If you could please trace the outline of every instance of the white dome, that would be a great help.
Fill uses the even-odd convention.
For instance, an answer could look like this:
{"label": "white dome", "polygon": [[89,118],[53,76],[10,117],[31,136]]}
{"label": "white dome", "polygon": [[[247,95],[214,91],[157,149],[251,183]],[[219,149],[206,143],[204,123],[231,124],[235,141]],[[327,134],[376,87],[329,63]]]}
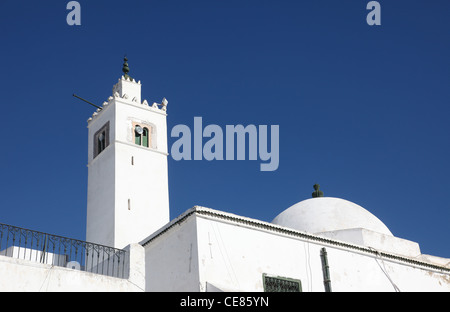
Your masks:
{"label": "white dome", "polygon": [[357,228],[361,228],[384,234],[393,236],[389,229],[375,216],[359,205],[343,199],[330,197],[318,197],[302,201],[281,212],[271,223],[309,233],[316,233]]}

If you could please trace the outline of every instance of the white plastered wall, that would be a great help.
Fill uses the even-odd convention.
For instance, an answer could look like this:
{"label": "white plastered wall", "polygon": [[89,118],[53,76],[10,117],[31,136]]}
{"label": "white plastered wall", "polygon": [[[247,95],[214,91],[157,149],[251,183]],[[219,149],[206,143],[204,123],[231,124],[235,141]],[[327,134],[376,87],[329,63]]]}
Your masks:
{"label": "white plastered wall", "polygon": [[[326,248],[328,260],[332,291],[379,291],[384,292],[397,291],[450,291],[450,272],[415,264],[398,258],[394,259],[378,255],[368,248],[310,235],[299,235],[294,231],[264,222],[225,213],[201,207],[200,214],[189,210],[178,218],[181,222],[174,220],[167,226],[161,229],[145,247],[146,253],[147,291],[207,291],[211,289],[227,291],[263,291],[263,274],[301,280],[302,291],[325,292],[321,249]],[[224,217],[210,216],[213,214]]]}
{"label": "white plastered wall", "polygon": [[146,291],[201,291],[199,280],[198,253],[196,222],[196,218],[188,218],[179,224],[175,224],[160,235],[155,237],[152,241],[145,246],[146,268]]}
{"label": "white plastered wall", "polygon": [[117,278],[48,264],[44,264],[28,260],[14,258],[6,256],[0,256],[0,292],[140,292],[144,291],[145,283],[144,248],[139,245],[133,244],[125,247],[128,254],[125,270],[128,274],[128,278]]}
{"label": "white plastered wall", "polygon": [[197,230],[199,250],[199,264],[200,284],[206,286],[207,282],[219,288],[240,291],[263,291],[262,273],[301,280],[303,291],[309,291],[320,292],[325,291],[321,255],[320,251],[324,246],[327,251],[332,291],[450,291],[450,274],[410,264],[392,260],[369,253],[330,244],[322,243],[254,227],[234,224],[228,221],[202,216],[197,216]]}

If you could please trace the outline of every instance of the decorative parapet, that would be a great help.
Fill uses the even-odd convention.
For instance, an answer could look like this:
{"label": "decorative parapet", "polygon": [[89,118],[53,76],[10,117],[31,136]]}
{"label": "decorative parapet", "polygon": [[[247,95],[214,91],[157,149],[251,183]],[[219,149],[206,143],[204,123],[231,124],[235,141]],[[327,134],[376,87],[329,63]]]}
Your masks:
{"label": "decorative parapet", "polygon": [[119,81],[122,80],[123,80],[136,83],[140,85],[141,85],[141,81],[140,80],[136,82],[136,80],[128,76],[129,77],[125,77],[122,75],[120,79],[119,77]]}
{"label": "decorative parapet", "polygon": [[[162,99],[161,103],[154,102],[151,106],[145,98],[140,104],[139,97],[140,99],[140,88],[138,95],[132,94],[134,90],[136,94],[136,90],[130,89],[126,91],[122,84],[125,82],[127,83],[131,83],[141,86],[141,81],[136,82],[136,80],[130,77],[126,77],[122,76],[118,81],[118,82],[113,88],[113,95],[108,98],[107,101],[103,101],[102,108],[97,109],[87,121],[89,123],[93,120],[100,114],[102,110],[106,108],[114,102],[112,101],[118,100],[130,104],[141,107],[161,113],[166,114],[168,102],[166,98]],[[130,93],[126,93],[129,91]]]}

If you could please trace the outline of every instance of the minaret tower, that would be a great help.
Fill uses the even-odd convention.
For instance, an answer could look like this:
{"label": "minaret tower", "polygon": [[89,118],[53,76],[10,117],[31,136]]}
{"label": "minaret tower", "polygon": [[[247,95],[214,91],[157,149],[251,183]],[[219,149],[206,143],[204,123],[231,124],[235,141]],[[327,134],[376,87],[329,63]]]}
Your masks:
{"label": "minaret tower", "polygon": [[124,74],[113,88],[113,94],[88,120],[89,139],[88,152],[88,187],[86,241],[92,242],[118,248],[122,248],[131,243],[137,243],[151,234],[169,221],[169,209],[167,151],[167,126],[166,119],[167,99],[163,99],[161,104],[154,103],[150,106],[146,100],[141,102],[141,82],[130,77],[128,64],[125,56],[122,70]]}

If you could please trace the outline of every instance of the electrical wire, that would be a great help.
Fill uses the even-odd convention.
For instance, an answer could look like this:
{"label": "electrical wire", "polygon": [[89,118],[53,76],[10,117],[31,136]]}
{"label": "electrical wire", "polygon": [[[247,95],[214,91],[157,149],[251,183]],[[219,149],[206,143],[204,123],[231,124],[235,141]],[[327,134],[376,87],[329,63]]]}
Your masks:
{"label": "electrical wire", "polygon": [[[387,271],[383,258],[381,256],[381,252],[376,249],[372,247],[368,247],[371,249],[375,251],[376,257],[375,259],[378,265],[382,271],[388,279],[396,292],[401,292],[397,285],[394,282]],[[377,260],[378,257],[380,259],[383,266],[383,267],[381,266]]]}

